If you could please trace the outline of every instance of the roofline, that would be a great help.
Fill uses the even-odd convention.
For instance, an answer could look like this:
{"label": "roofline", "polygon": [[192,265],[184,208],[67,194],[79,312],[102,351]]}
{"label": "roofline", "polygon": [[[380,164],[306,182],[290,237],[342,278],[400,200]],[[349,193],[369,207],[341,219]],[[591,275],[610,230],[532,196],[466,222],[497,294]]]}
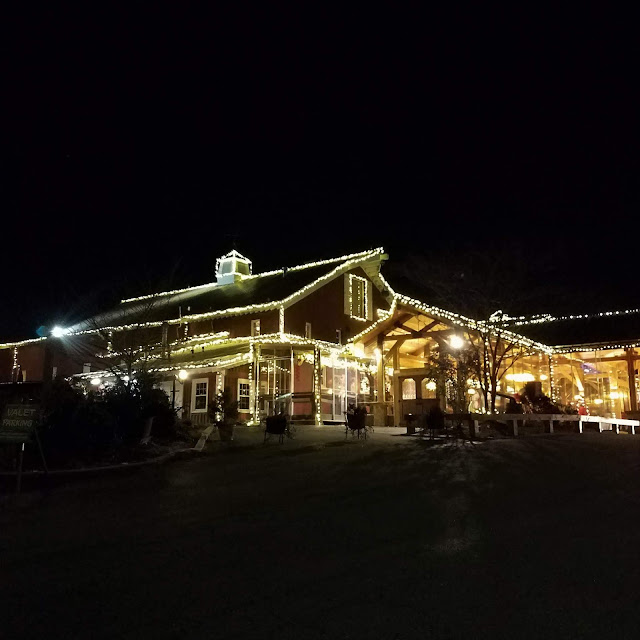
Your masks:
{"label": "roofline", "polygon": [[584,343],[565,345],[559,345],[552,347],[555,353],[562,354],[579,351],[595,351],[601,349],[631,348],[640,346],[640,338],[623,341],[615,340],[603,342]]}
{"label": "roofline", "polygon": [[[382,247],[376,248],[357,253],[329,259],[311,262],[261,273],[242,276],[240,280],[246,280],[282,274],[286,271],[298,271],[319,266],[356,259],[371,255],[384,254],[384,250]],[[119,302],[122,304],[149,299],[153,298],[179,294],[200,289],[213,288],[227,285],[220,285],[216,282],[210,282],[210,283],[179,289],[162,292],[124,299]]]}
{"label": "roofline", "polygon": [[[491,326],[486,323],[474,320],[461,315],[422,302],[416,299],[394,292],[394,298],[391,311],[393,312],[397,308],[398,304],[413,308],[420,312],[424,313],[440,320],[444,320],[462,327],[468,330],[473,330],[480,331],[487,328],[491,331]],[[522,346],[535,348],[548,354],[554,353],[554,347],[549,346],[522,335],[501,327],[500,330],[501,334],[517,342]],[[360,339],[369,333],[386,320],[388,316],[386,316],[352,338],[349,342],[354,342]]]}
{"label": "roofline", "polygon": [[[133,328],[143,327],[157,327],[165,324],[172,325],[215,317],[223,317],[270,311],[287,307],[336,276],[342,271],[352,268],[359,263],[374,257],[385,255],[383,247],[379,247],[374,249],[325,260],[306,263],[286,270],[298,271],[319,266],[340,263],[336,268],[286,297],[281,300],[240,307],[235,307],[197,314],[183,315],[177,318],[141,323],[129,323],[121,325],[110,325],[69,331],[66,335],[77,335],[97,333],[101,331],[121,331]],[[153,294],[135,299],[130,299],[120,302],[131,302],[197,289],[215,285],[202,285],[179,291],[167,292],[163,294]],[[10,348],[48,339],[46,336],[22,341],[0,344],[0,348]],[[250,276],[245,279],[282,274],[286,269],[282,269]],[[85,325],[87,319],[75,325]]]}

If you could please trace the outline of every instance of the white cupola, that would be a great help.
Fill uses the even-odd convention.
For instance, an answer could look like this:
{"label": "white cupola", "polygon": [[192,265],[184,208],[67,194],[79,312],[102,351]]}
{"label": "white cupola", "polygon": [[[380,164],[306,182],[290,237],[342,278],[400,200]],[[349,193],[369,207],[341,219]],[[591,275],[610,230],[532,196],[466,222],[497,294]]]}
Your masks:
{"label": "white cupola", "polygon": [[232,284],[252,274],[252,262],[234,249],[232,251],[216,260],[216,277],[218,285]]}

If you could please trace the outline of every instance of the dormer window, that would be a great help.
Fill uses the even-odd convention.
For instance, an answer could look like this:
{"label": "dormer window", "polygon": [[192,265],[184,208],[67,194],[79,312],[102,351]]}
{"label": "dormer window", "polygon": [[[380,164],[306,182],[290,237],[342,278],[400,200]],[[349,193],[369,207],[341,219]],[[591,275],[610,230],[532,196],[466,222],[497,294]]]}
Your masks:
{"label": "dormer window", "polygon": [[365,278],[352,274],[347,274],[345,282],[345,313],[352,318],[359,320],[370,320],[372,317],[371,283]]}
{"label": "dormer window", "polygon": [[217,283],[221,285],[234,283],[252,274],[252,264],[250,260],[242,255],[234,249],[227,254],[216,260],[216,275]]}

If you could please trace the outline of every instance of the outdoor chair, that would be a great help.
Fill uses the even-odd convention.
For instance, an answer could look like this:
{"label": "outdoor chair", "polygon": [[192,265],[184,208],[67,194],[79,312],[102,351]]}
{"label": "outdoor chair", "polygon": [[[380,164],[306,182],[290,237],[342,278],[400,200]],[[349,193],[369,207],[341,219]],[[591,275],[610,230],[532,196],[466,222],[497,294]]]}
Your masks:
{"label": "outdoor chair", "polygon": [[357,437],[366,439],[368,430],[366,424],[366,418],[367,414],[366,409],[362,408],[357,410],[345,412],[345,439],[351,432],[352,438],[357,432]]}
{"label": "outdoor chair", "polygon": [[286,414],[274,414],[266,417],[266,422],[264,434],[264,442],[266,443],[270,436],[271,435],[278,435],[278,441],[281,445],[284,441],[284,436],[288,431],[288,422]]}

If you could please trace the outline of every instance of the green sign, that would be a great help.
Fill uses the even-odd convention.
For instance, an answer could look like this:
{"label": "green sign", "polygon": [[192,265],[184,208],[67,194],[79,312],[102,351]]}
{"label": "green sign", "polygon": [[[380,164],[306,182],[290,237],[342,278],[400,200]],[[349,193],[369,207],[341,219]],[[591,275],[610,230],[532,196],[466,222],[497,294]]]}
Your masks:
{"label": "green sign", "polygon": [[4,442],[21,443],[30,440],[35,428],[39,422],[40,418],[40,409],[39,405],[10,404],[5,407],[0,422],[0,442]]}

